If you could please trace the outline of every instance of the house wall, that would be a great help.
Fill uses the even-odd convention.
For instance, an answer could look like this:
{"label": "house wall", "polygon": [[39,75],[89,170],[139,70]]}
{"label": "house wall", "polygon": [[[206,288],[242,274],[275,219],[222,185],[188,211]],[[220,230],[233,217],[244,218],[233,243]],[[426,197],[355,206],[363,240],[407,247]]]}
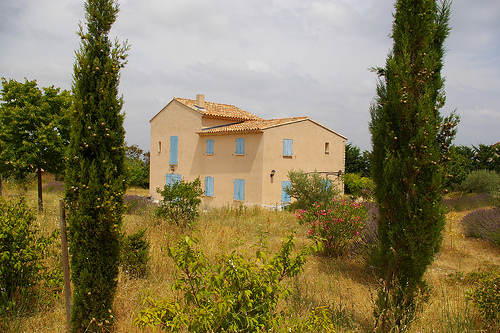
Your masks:
{"label": "house wall", "polygon": [[[263,176],[262,180],[263,196],[262,204],[267,205],[273,205],[280,204],[281,200],[282,182],[288,180],[288,172],[292,170],[296,171],[313,172],[336,172],[345,170],[345,139],[342,137],[310,121],[302,121],[296,123],[270,128],[265,131],[263,150],[265,152],[263,158]],[[291,157],[283,156],[283,139],[293,139],[293,154]],[[329,176],[334,184],[341,185],[337,176]],[[329,152],[325,154],[325,143],[329,142]],[[270,176],[272,170],[277,171],[273,177]],[[338,187],[343,192],[342,186]]]}
{"label": "house wall", "polygon": [[[194,163],[196,163],[195,155],[199,137],[196,132],[201,130],[201,114],[173,100],[150,121],[151,125],[150,170],[150,195],[157,200],[162,198],[156,191],[157,188],[162,188],[165,184],[165,174],[170,173],[181,174],[184,179],[191,181],[196,178],[189,173]],[[172,172],[170,166],[170,136],[178,136],[178,163]],[[159,150],[159,142],[161,142],[161,150]]]}

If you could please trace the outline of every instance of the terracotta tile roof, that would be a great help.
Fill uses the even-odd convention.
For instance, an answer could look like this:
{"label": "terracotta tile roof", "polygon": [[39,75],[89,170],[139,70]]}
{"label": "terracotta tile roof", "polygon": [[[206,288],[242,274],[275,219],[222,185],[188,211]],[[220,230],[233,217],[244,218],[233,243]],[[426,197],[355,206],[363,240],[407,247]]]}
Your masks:
{"label": "terracotta tile roof", "polygon": [[284,118],[264,120],[265,119],[255,120],[249,120],[237,123],[203,129],[203,130],[197,133],[200,135],[223,134],[246,133],[256,133],[261,132],[266,129],[295,122],[301,121],[310,119],[306,116],[302,116],[300,117]]}
{"label": "terracotta tile roof", "polygon": [[238,121],[239,120],[263,120],[259,117],[232,105],[219,103],[205,102],[205,108],[198,108],[196,105],[196,100],[174,97],[174,101],[175,100],[187,106],[196,111],[201,113],[205,117]]}

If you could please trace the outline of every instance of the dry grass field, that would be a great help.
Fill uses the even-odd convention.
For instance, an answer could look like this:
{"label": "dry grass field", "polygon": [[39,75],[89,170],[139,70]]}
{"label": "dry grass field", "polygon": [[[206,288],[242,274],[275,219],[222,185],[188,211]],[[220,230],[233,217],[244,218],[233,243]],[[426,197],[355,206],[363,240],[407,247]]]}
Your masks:
{"label": "dry grass field", "polygon": [[[115,301],[117,321],[113,332],[151,332],[134,326],[132,322],[142,306],[142,300],[146,295],[161,298],[171,295],[171,285],[176,276],[173,263],[166,255],[167,246],[174,244],[181,235],[190,234],[200,239],[199,245],[209,259],[218,253],[236,250],[252,255],[257,249],[275,253],[280,246],[282,238],[295,231],[297,249],[311,241],[306,238],[307,230],[299,225],[292,213],[271,211],[258,208],[247,208],[235,209],[225,208],[202,213],[200,218],[192,229],[183,229],[156,219],[150,210],[124,216],[123,231],[129,234],[141,228],[147,228],[147,236],[151,246],[150,253],[149,276],[144,279],[134,279],[121,272],[119,278],[119,286]],[[465,296],[471,285],[459,283],[449,276],[456,276],[456,272],[469,273],[489,265],[500,266],[500,251],[484,241],[463,237],[460,221],[468,212],[448,213],[442,250],[426,275],[432,290],[431,298],[409,332],[485,332],[485,324]],[[303,274],[286,282],[293,286],[294,292],[288,300],[281,303],[279,307],[287,310],[288,316],[301,316],[314,307],[327,305],[333,311],[337,332],[372,332],[374,323],[372,312],[378,283],[360,255],[342,259],[332,259],[312,255],[308,258]],[[51,333],[66,332],[64,297],[61,293],[53,304],[29,317],[8,319],[8,329],[12,332],[30,332]],[[59,201],[63,192],[44,193],[45,211],[38,215],[38,223],[43,233],[48,233],[55,228],[59,228]],[[19,195],[19,188],[6,186],[4,188],[4,197],[14,197]],[[24,193],[28,198],[31,206],[36,207],[36,193],[34,189]],[[147,191],[135,189],[129,193],[136,195],[147,195]]]}

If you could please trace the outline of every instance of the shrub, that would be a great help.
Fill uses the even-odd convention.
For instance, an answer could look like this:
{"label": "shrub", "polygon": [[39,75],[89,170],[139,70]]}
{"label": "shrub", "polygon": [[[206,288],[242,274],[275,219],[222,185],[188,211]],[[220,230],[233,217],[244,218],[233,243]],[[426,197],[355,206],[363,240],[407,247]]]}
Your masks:
{"label": "shrub", "polygon": [[474,211],[468,214],[463,218],[462,223],[465,229],[466,235],[468,236],[481,238],[487,240],[498,247],[500,247],[500,209],[496,208],[490,209],[482,209]]}
{"label": "shrub", "polygon": [[308,224],[310,228],[307,236],[324,245],[323,251],[327,256],[339,257],[345,255],[348,251],[354,239],[359,237],[360,232],[363,228],[363,221],[366,216],[367,210],[363,205],[355,202],[351,202],[341,199],[342,200],[333,199],[330,204],[317,203],[309,210],[301,210],[295,214],[298,219],[300,224]]}
{"label": "shrub", "polygon": [[486,170],[478,170],[476,171],[472,171],[462,183],[461,185],[461,189],[466,192],[471,193],[491,193],[497,190],[500,186],[500,175],[494,171]]}
{"label": "shrub", "polygon": [[203,193],[201,186],[201,182],[199,177],[192,182],[180,181],[175,181],[169,185],[165,185],[163,190],[157,189],[157,192],[161,194],[162,198],[155,212],[158,217],[172,220],[179,225],[190,225],[199,215],[198,208],[201,203],[201,197]]}
{"label": "shrub", "polygon": [[300,171],[291,171],[287,174],[290,181],[290,187],[285,188],[285,192],[296,200],[290,204],[290,210],[300,209],[305,210],[310,208],[316,203],[329,203],[335,196],[339,194],[339,190],[331,185],[330,181],[327,177],[323,177],[317,173],[310,174]]}
{"label": "shrub", "polygon": [[139,229],[136,233],[129,235],[123,235],[122,242],[122,251],[121,262],[123,270],[133,277],[144,278],[147,274],[147,265],[150,259],[149,254],[150,243],[144,238],[146,229]]}
{"label": "shrub", "polygon": [[352,173],[345,173],[342,177],[346,189],[346,193],[351,195],[355,199],[360,197],[366,200],[371,199],[371,194],[373,191],[375,185],[372,179],[368,177],[363,177],[360,175]]}
{"label": "shrub", "polygon": [[476,308],[478,308],[483,318],[490,322],[500,318],[500,270],[491,267],[488,271],[484,271],[478,282],[476,282],[473,290],[467,293],[468,298]]}
{"label": "shrub", "polygon": [[39,288],[44,285],[48,286],[52,285],[58,288],[61,281],[55,270],[49,270],[44,260],[51,254],[50,249],[57,235],[56,229],[49,237],[40,236],[36,223],[36,217],[33,211],[28,208],[24,198],[8,201],[0,197],[0,316],[12,310],[19,311],[26,308],[31,309],[44,288]]}
{"label": "shrub", "polygon": [[59,181],[52,181],[43,186],[43,191],[46,192],[63,192],[64,190],[64,183]]}
{"label": "shrub", "polygon": [[295,256],[290,256],[295,244],[291,235],[282,244],[280,251],[268,261],[266,253],[258,251],[255,257],[247,258],[234,252],[229,255],[221,254],[215,263],[210,263],[201,251],[195,249],[197,240],[186,237],[175,246],[168,249],[168,254],[174,261],[181,275],[174,283],[173,289],[183,292],[183,298],[176,300],[155,300],[150,297],[143,300],[149,307],[140,311],[134,322],[137,326],[154,328],[159,325],[164,329],[170,332],[188,331],[193,332],[256,332],[279,327],[281,316],[276,311],[277,301],[290,295],[290,288],[281,284],[284,278],[298,275],[302,270],[308,250],[304,249]]}
{"label": "shrub", "polygon": [[441,200],[443,205],[448,211],[463,211],[468,210],[477,209],[482,207],[491,205],[492,201],[491,196],[486,193],[475,193],[471,194],[463,195],[456,197],[452,197]]}

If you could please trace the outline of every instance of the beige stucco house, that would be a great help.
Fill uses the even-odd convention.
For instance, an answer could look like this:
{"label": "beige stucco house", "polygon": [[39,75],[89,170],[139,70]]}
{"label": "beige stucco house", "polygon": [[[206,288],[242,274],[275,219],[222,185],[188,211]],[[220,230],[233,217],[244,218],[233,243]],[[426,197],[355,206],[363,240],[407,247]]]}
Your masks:
{"label": "beige stucco house", "polygon": [[176,180],[192,181],[199,177],[205,192],[203,203],[204,207],[240,204],[251,205],[280,206],[290,200],[282,189],[289,184],[287,175],[290,170],[301,170],[307,172],[319,172],[329,176],[332,181],[340,182],[338,174],[344,171],[345,151],[345,142],[347,138],[308,117],[298,117],[266,120],[234,106],[225,104],[206,102],[204,95],[197,95],[196,100],[180,98],[175,98],[151,119],[150,193],[157,201],[161,198],[156,189]]}

